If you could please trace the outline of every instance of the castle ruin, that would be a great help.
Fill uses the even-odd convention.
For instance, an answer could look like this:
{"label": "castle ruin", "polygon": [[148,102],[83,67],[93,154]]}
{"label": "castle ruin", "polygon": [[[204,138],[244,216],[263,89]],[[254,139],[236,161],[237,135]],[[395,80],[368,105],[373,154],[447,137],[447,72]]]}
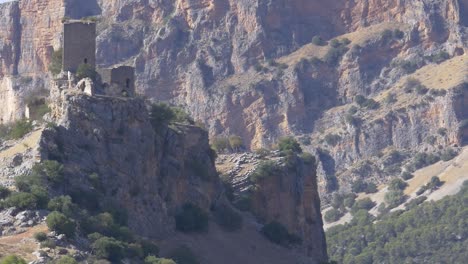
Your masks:
{"label": "castle ruin", "polygon": [[89,95],[98,94],[103,94],[111,96],[118,96],[129,97],[135,95],[135,78],[134,67],[128,66],[119,66],[111,68],[102,68],[96,67],[96,23],[89,21],[74,20],[63,23],[63,42],[62,65],[62,71],[68,75],[69,87],[72,87],[72,74],[76,74],[81,64],[86,64],[97,71],[100,77],[96,78],[96,82],[101,85],[100,89],[93,90]]}

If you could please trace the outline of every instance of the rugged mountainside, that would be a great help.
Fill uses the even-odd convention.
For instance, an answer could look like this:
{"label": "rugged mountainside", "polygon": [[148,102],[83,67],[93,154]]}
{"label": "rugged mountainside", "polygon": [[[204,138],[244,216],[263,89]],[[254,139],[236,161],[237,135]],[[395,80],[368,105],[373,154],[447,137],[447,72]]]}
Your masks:
{"label": "rugged mountainside", "polygon": [[[102,66],[124,63],[136,66],[137,81],[140,92],[154,99],[172,102],[188,109],[194,118],[204,123],[212,136],[235,134],[241,136],[248,147],[272,146],[280,136],[294,134],[315,144],[307,150],[319,153],[320,184],[322,192],[335,190],[338,181],[345,189],[350,181],[365,174],[350,175],[345,171],[358,166],[372,155],[395,149],[412,154],[422,151],[432,151],[434,144],[427,145],[423,140],[439,129],[447,129],[446,138],[435,139],[442,149],[465,142],[465,132],[456,127],[466,118],[462,93],[468,69],[466,55],[468,2],[463,0],[383,1],[355,1],[343,0],[323,1],[281,0],[241,1],[227,0],[133,1],[87,0],[85,5],[71,0],[28,1],[1,4],[2,20],[0,24],[2,39],[0,43],[0,76],[4,76],[0,91],[5,105],[0,110],[4,122],[20,117],[24,107],[21,98],[49,82],[43,76],[53,49],[59,48],[62,17],[78,18],[96,16],[100,19],[97,57]],[[412,75],[430,89],[454,90],[433,100],[427,97],[417,104],[402,92],[408,74],[417,71]],[[380,103],[380,110],[363,110],[355,116],[364,122],[358,125],[344,125],[343,115],[350,107],[356,95],[364,95]],[[326,40],[337,37],[352,40],[338,55],[332,45],[318,46],[310,43],[312,36],[320,35]],[[373,169],[374,180],[380,182],[392,174]],[[387,105],[384,100],[389,92],[397,95],[398,105]],[[339,136],[340,140],[331,146],[322,142],[326,135]],[[389,30],[402,30],[397,38],[388,35]],[[437,65],[439,55],[448,60],[447,64]],[[373,162],[373,167],[380,168],[381,164]],[[13,77],[17,73],[28,78]],[[416,95],[421,101],[424,95]],[[315,57],[326,62],[321,64]]]}
{"label": "rugged mountainside", "polygon": [[[218,263],[228,256],[232,258],[223,263],[256,263],[265,261],[269,263],[318,263],[327,260],[326,247],[320,211],[320,200],[317,189],[315,165],[299,166],[295,171],[284,171],[281,175],[281,181],[267,181],[257,184],[257,188],[266,192],[252,200],[257,202],[250,211],[254,214],[243,213],[244,224],[235,234],[227,232],[215,224],[216,210],[223,206],[230,206],[214,164],[215,155],[208,142],[208,132],[194,125],[174,123],[168,126],[163,123],[151,123],[147,102],[140,98],[111,97],[104,95],[90,96],[79,90],[80,83],[74,88],[69,88],[68,83],[54,79],[49,100],[51,112],[47,115],[48,125],[40,125],[38,130],[17,141],[2,142],[0,150],[1,179],[1,185],[11,186],[14,179],[30,170],[34,163],[50,160],[58,161],[63,167],[63,177],[67,179],[66,186],[52,188],[51,195],[70,194],[74,202],[95,207],[118,207],[128,215],[128,227],[137,235],[153,239],[161,246],[162,254],[169,254],[175,248],[185,245],[194,251],[203,263]],[[194,204],[210,214],[213,221],[208,232],[193,235],[176,232],[175,217],[186,203]],[[4,219],[0,227],[4,235],[13,235],[29,231],[28,227],[42,223],[45,211],[33,211],[21,212],[15,209],[8,209],[0,215]],[[283,224],[291,234],[295,235],[303,242],[291,248],[275,245],[264,238],[259,231],[263,225],[275,220]],[[214,245],[223,247],[223,254],[212,250]],[[42,261],[48,259],[47,254],[40,253]],[[81,241],[75,245],[82,249],[85,244]],[[86,79],[87,85],[93,85],[90,79]],[[96,196],[97,187],[100,195]],[[91,177],[95,182],[90,184]]]}

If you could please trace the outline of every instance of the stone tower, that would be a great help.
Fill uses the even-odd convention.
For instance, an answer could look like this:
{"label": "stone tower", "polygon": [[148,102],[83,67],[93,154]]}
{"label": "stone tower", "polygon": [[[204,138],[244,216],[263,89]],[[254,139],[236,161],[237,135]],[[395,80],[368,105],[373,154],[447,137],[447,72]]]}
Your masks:
{"label": "stone tower", "polygon": [[63,64],[62,69],[65,71],[76,72],[80,64],[88,64],[94,68],[96,67],[96,25],[94,22],[82,21],[70,21],[64,23],[63,36]]}

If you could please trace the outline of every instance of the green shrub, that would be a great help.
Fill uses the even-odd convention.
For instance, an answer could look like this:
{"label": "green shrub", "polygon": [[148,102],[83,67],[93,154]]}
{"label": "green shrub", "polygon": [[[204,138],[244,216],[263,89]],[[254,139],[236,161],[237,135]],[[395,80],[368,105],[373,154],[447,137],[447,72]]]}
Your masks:
{"label": "green shrub", "polygon": [[329,49],[324,58],[324,61],[331,66],[336,66],[339,62],[340,61],[342,56],[349,50],[346,46],[341,46],[337,48],[333,48],[333,47]]}
{"label": "green shrub", "polygon": [[342,208],[345,196],[339,193],[334,193],[331,200],[331,205],[334,209],[338,209]]}
{"label": "green shrub", "polygon": [[50,213],[47,217],[46,222],[49,229],[55,231],[60,234],[64,234],[68,237],[74,237],[76,225],[74,221],[70,219],[66,216],[59,212],[55,211]]}
{"label": "green shrub", "polygon": [[341,44],[339,40],[337,39],[332,39],[330,42],[330,46],[334,48],[339,48],[337,47],[341,46]]}
{"label": "green shrub", "polygon": [[143,254],[144,256],[157,255],[159,254],[159,250],[158,246],[154,243],[152,241],[143,239],[144,240],[140,240],[139,242],[142,248]]}
{"label": "green shrub", "polygon": [[16,207],[22,210],[27,210],[25,209],[33,210],[37,208],[37,203],[38,203],[37,199],[34,195],[30,193],[20,192],[16,192],[12,194],[5,200],[5,204],[10,207]]}
{"label": "green shrub", "polygon": [[50,239],[47,239],[43,241],[40,244],[40,248],[48,248],[53,249],[57,247],[55,246],[57,246],[55,241]]}
{"label": "green shrub", "polygon": [[239,136],[235,135],[231,135],[228,139],[230,148],[234,151],[236,152],[243,148],[244,144],[242,138]]}
{"label": "green shrub", "polygon": [[385,194],[384,199],[389,208],[393,208],[398,206],[404,202],[406,201],[407,197],[408,196],[404,195],[403,191],[399,190],[393,190],[395,191],[390,191]]}
{"label": "green shrub", "polygon": [[49,66],[49,70],[52,74],[56,75],[60,73],[62,69],[62,63],[63,49],[61,48],[52,53],[51,60]]}
{"label": "green shrub", "polygon": [[408,185],[406,182],[401,179],[397,178],[395,179],[393,179],[389,184],[389,190],[392,191],[404,190]]}
{"label": "green shrub", "polygon": [[267,239],[276,244],[282,245],[284,246],[289,244],[293,244],[300,243],[300,238],[294,235],[290,234],[285,226],[280,223],[276,221],[273,221],[263,226],[261,230],[261,232]]}
{"label": "green shrub", "polygon": [[100,258],[106,259],[114,263],[118,262],[126,256],[127,245],[121,241],[114,239],[116,238],[105,237],[101,237],[92,243],[91,247],[94,255]]}
{"label": "green shrub", "polygon": [[158,258],[154,256],[149,256],[145,258],[144,263],[147,264],[175,264],[177,263],[170,259]]}
{"label": "green shrub", "polygon": [[367,211],[375,207],[376,203],[374,202],[369,198],[364,198],[360,200],[356,200],[352,208],[352,211],[357,212],[355,211],[362,210],[367,210]]}
{"label": "green shrub", "polygon": [[27,262],[23,259],[19,257],[14,255],[10,255],[5,257],[0,260],[0,264],[27,264]]}
{"label": "green shrub", "polygon": [[440,51],[440,52],[427,57],[427,59],[431,62],[439,64],[449,59],[450,57],[450,55],[445,51]]}
{"label": "green shrub", "polygon": [[263,161],[258,165],[254,171],[250,176],[250,180],[255,183],[259,181],[268,177],[275,176],[276,176],[281,173],[281,169],[279,165],[274,161]]}
{"label": "green shrub", "polygon": [[447,149],[446,149],[442,152],[440,157],[443,161],[447,161],[451,160],[457,156],[459,154],[454,149],[450,148],[449,148]]}
{"label": "green shrub", "polygon": [[214,150],[218,153],[220,153],[224,152],[229,149],[230,144],[228,139],[224,137],[217,137],[213,139],[211,145]]}
{"label": "green shrub", "polygon": [[326,43],[322,38],[321,36],[315,36],[312,38],[312,42],[314,45],[321,46],[325,46],[326,44]]}
{"label": "green shrub", "polygon": [[349,193],[351,194],[346,195],[344,200],[343,203],[344,206],[350,208],[352,208],[355,203],[357,197],[358,196],[353,193]]}
{"label": "green shrub", "polygon": [[150,121],[154,129],[158,132],[165,126],[171,123],[178,122],[176,123],[194,124],[194,122],[188,114],[178,107],[174,107],[170,106],[165,103],[159,103],[157,104],[153,104],[151,107],[149,115],[150,115]]}
{"label": "green shrub", "polygon": [[218,224],[224,229],[227,231],[232,232],[241,229],[243,224],[243,219],[241,215],[228,206],[224,205],[216,208],[214,212],[215,219]]}
{"label": "green shrub", "polygon": [[200,262],[195,254],[186,246],[180,246],[172,251],[169,255],[170,258],[174,260],[177,264],[199,264]]}
{"label": "green shrub", "polygon": [[208,215],[205,211],[196,205],[190,203],[186,203],[182,208],[182,210],[175,216],[176,226],[176,230],[187,233],[190,232],[195,232],[206,231],[208,228],[208,219],[209,221]]}
{"label": "green shrub", "polygon": [[47,206],[48,210],[53,211],[57,211],[62,213],[69,217],[76,215],[79,210],[78,206],[72,202],[72,200],[70,196],[57,196],[49,201]]}
{"label": "green shrub", "polygon": [[315,164],[316,161],[314,155],[311,155],[313,154],[306,152],[304,152],[300,154],[300,158],[302,159],[305,164]]}
{"label": "green shrub", "polygon": [[8,136],[8,138],[15,139],[19,139],[23,137],[27,134],[32,131],[33,127],[31,122],[27,120],[23,119],[23,120],[16,121],[12,126]]}
{"label": "green shrub", "polygon": [[94,81],[95,79],[96,81],[97,73],[94,67],[89,64],[85,63],[83,63],[78,66],[78,68],[76,74],[77,79],[80,80],[85,78],[89,78]]}
{"label": "green shrub", "polygon": [[11,190],[8,188],[1,185],[0,186],[0,199],[4,199],[8,197],[11,193]]}
{"label": "green shrub", "polygon": [[39,242],[43,242],[43,241],[47,240],[47,234],[43,232],[38,232],[34,234],[34,236],[35,240]]}
{"label": "green shrub", "polygon": [[378,191],[377,188],[377,186],[373,183],[367,183],[362,180],[363,179],[359,179],[353,182],[352,181],[351,187],[352,191],[356,193],[364,192],[367,193],[374,193]]}
{"label": "green shrub", "polygon": [[401,175],[402,179],[404,180],[408,180],[413,178],[414,176],[413,174],[407,171],[404,171]]}
{"label": "green shrub", "polygon": [[342,211],[334,208],[331,209],[325,212],[324,218],[326,222],[330,223],[338,221],[344,214]]}
{"label": "green shrub", "polygon": [[59,184],[63,182],[64,180],[63,169],[64,169],[63,165],[56,161],[50,160],[46,160],[41,163],[35,166],[34,166],[33,170],[37,173],[45,176],[48,180],[54,184]]}
{"label": "green shrub", "polygon": [[295,153],[302,153],[302,149],[296,139],[292,137],[282,137],[284,138],[280,138],[277,145],[278,145],[278,149],[283,153],[290,152],[288,151]]}

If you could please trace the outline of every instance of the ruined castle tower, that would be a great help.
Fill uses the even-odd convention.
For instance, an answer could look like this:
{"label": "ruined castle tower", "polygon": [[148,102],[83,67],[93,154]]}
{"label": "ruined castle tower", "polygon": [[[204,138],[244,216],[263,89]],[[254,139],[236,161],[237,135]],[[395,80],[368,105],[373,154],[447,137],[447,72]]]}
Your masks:
{"label": "ruined castle tower", "polygon": [[63,63],[62,70],[65,71],[76,72],[80,64],[88,64],[94,68],[96,67],[96,25],[94,22],[84,21],[70,21],[63,24]]}

